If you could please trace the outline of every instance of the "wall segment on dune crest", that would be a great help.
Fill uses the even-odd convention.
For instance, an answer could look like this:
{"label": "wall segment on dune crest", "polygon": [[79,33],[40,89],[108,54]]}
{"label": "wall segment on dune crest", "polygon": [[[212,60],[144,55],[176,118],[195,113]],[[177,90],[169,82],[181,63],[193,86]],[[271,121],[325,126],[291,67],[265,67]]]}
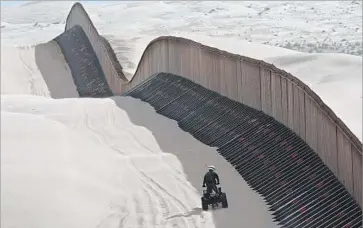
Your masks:
{"label": "wall segment on dune crest", "polygon": [[57,37],[55,39],[59,45],[68,63],[71,62],[78,63],[76,64],[69,64],[78,93],[82,97],[109,97],[113,95],[97,57],[95,57],[95,53],[83,29],[79,25],[75,25]]}
{"label": "wall segment on dune crest", "polygon": [[143,54],[132,79],[128,80],[122,72],[122,68],[109,44],[105,38],[99,35],[95,27],[81,4],[75,3],[68,16],[65,29],[68,30],[77,25],[84,31],[96,55],[113,94],[121,94],[131,89],[155,73],[162,72],[175,74],[189,79],[209,89],[268,114],[289,128],[303,139],[321,158],[358,202],[362,207],[362,143],[320,98],[316,93],[294,76],[268,63],[243,56],[230,53],[195,42],[191,40],[178,37],[160,37],[150,42]]}

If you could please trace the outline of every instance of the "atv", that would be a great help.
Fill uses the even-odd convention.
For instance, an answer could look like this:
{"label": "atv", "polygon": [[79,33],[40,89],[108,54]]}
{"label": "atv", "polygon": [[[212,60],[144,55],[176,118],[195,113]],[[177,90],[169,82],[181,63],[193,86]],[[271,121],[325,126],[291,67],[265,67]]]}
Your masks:
{"label": "atv", "polygon": [[203,210],[208,210],[210,204],[213,208],[218,207],[221,203],[223,209],[224,208],[228,208],[228,203],[226,195],[227,194],[221,191],[221,187],[218,185],[217,184],[218,193],[216,193],[213,191],[209,194],[207,193],[207,189],[208,188],[204,187],[203,192],[203,196],[201,197],[202,207]]}

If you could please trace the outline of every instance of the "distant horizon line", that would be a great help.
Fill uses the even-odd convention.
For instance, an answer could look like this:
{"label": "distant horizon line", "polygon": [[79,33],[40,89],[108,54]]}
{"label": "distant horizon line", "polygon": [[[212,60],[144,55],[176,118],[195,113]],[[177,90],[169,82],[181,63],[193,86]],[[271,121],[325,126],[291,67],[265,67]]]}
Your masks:
{"label": "distant horizon line", "polygon": [[[11,7],[20,6],[28,3],[45,2],[50,2],[45,0],[37,1],[20,1],[14,0],[16,1],[8,0],[1,0],[0,2],[1,2],[0,6],[3,7]],[[131,1],[97,1],[87,1],[79,0],[77,1],[73,1],[75,2],[86,3],[90,4],[91,3],[97,3],[114,2],[123,2],[127,3],[128,2],[133,2]],[[54,0],[53,2],[55,2]]]}
{"label": "distant horizon line", "polygon": [[[47,2],[43,0],[39,1],[21,1],[1,0],[1,2],[0,6],[3,7],[7,7],[11,6],[9,7],[19,6],[23,5],[27,3],[43,2]],[[86,3],[84,2],[91,3],[97,3],[106,2],[104,1],[82,1],[78,0],[80,1],[75,1],[73,2],[77,2]]]}

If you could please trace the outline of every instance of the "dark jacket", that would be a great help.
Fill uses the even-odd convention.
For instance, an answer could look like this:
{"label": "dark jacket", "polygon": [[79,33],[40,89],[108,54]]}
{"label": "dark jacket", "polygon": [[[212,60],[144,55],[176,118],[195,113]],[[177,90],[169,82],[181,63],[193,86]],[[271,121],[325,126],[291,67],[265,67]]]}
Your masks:
{"label": "dark jacket", "polygon": [[209,185],[213,184],[214,185],[219,184],[219,178],[218,174],[212,171],[211,173],[210,171],[205,174],[203,182],[203,186],[205,185]]}

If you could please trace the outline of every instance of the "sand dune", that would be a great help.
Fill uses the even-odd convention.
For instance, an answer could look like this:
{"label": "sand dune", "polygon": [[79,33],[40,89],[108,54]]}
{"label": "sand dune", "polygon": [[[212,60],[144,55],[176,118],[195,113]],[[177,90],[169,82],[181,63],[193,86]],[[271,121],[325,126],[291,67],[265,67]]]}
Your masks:
{"label": "sand dune", "polygon": [[[1,147],[2,155],[2,199],[2,227],[22,227],[25,223],[29,228],[41,226],[50,227],[118,227],[118,223],[122,223],[122,227],[205,227],[277,227],[272,223],[272,219],[259,195],[252,191],[231,165],[213,149],[202,144],[187,133],[178,128],[176,122],[157,114],[150,105],[132,98],[116,97],[109,99],[67,99],[53,100],[49,98],[26,96],[3,96],[2,109],[2,142]],[[220,175],[222,185],[230,199],[230,208],[211,212],[202,212],[200,204],[200,191],[203,175],[208,164],[215,164]],[[23,143],[18,143],[19,138]]]}
{"label": "sand dune", "polygon": [[[118,227],[175,227],[204,228],[241,227],[268,228],[276,227],[260,196],[250,189],[234,168],[212,149],[202,144],[178,128],[176,122],[156,114],[151,106],[135,99],[122,97],[102,99],[79,98],[71,73],[59,48],[55,41],[47,42],[64,31],[64,17],[72,3],[61,3],[57,14],[48,14],[55,3],[46,2],[24,5],[16,11],[6,10],[6,16],[15,20],[4,25],[5,37],[1,39],[13,44],[22,40],[21,47],[2,45],[1,86],[1,227],[9,228],[68,227],[97,227],[101,228]],[[260,46],[244,41],[238,47],[236,39],[225,39],[196,36],[186,32],[186,36],[213,46],[222,47],[233,52],[241,52],[252,57],[268,60],[295,73],[317,90],[358,136],[361,123],[361,91],[361,69],[356,57],[343,57],[301,54],[295,51],[273,47]],[[200,197],[201,179],[208,164],[215,164],[220,175],[222,186],[228,194],[230,205],[228,209],[204,212],[200,208]],[[148,34],[140,39],[121,37],[132,44],[129,49],[124,47],[126,42],[120,44],[118,56],[122,56],[121,63],[126,62],[125,71],[132,75],[148,42],[155,36]],[[119,24],[106,26],[111,20],[105,18],[107,11],[112,19],[122,6],[104,7],[109,10],[95,16],[95,21],[101,24],[101,30],[111,34]],[[348,69],[353,71],[343,81],[340,75]],[[338,88],[347,92],[338,96],[332,96]],[[325,65],[326,72],[310,70]],[[255,11],[263,6],[252,4]],[[350,112],[344,112],[347,104],[348,100]],[[117,42],[112,42],[113,49],[117,50]],[[137,7],[137,4],[129,4],[127,8]],[[30,21],[30,16],[42,20]]]}
{"label": "sand dune", "polygon": [[34,46],[25,46],[16,48],[14,47],[2,46],[1,57],[2,61],[1,74],[1,94],[31,94],[43,96],[49,96],[49,91],[44,81],[43,75],[39,70],[36,64],[35,57],[35,51]]}
{"label": "sand dune", "polygon": [[66,63],[57,43],[54,40],[49,42],[30,46],[21,46],[15,47],[4,45],[3,44],[1,53],[2,57],[1,78],[1,94],[25,94],[43,96],[57,98],[63,98],[78,97],[77,89],[75,87],[71,73],[67,63]]}
{"label": "sand dune", "polygon": [[[196,227],[201,228],[226,227],[276,227],[260,196],[252,191],[232,166],[219,155],[214,148],[209,148],[178,128],[176,122],[156,114],[151,106],[135,99],[123,97],[116,97],[105,99],[72,99],[78,96],[71,73],[56,42],[50,42],[24,47],[6,47],[1,50],[6,60],[1,76],[4,82],[2,94],[1,161],[2,176],[1,207],[1,227],[75,227]],[[223,187],[230,198],[230,209],[205,212],[201,210],[200,199],[202,179],[208,164],[214,164],[218,169]],[[203,162],[194,158],[201,157]],[[249,219],[255,216],[260,219]]]}

